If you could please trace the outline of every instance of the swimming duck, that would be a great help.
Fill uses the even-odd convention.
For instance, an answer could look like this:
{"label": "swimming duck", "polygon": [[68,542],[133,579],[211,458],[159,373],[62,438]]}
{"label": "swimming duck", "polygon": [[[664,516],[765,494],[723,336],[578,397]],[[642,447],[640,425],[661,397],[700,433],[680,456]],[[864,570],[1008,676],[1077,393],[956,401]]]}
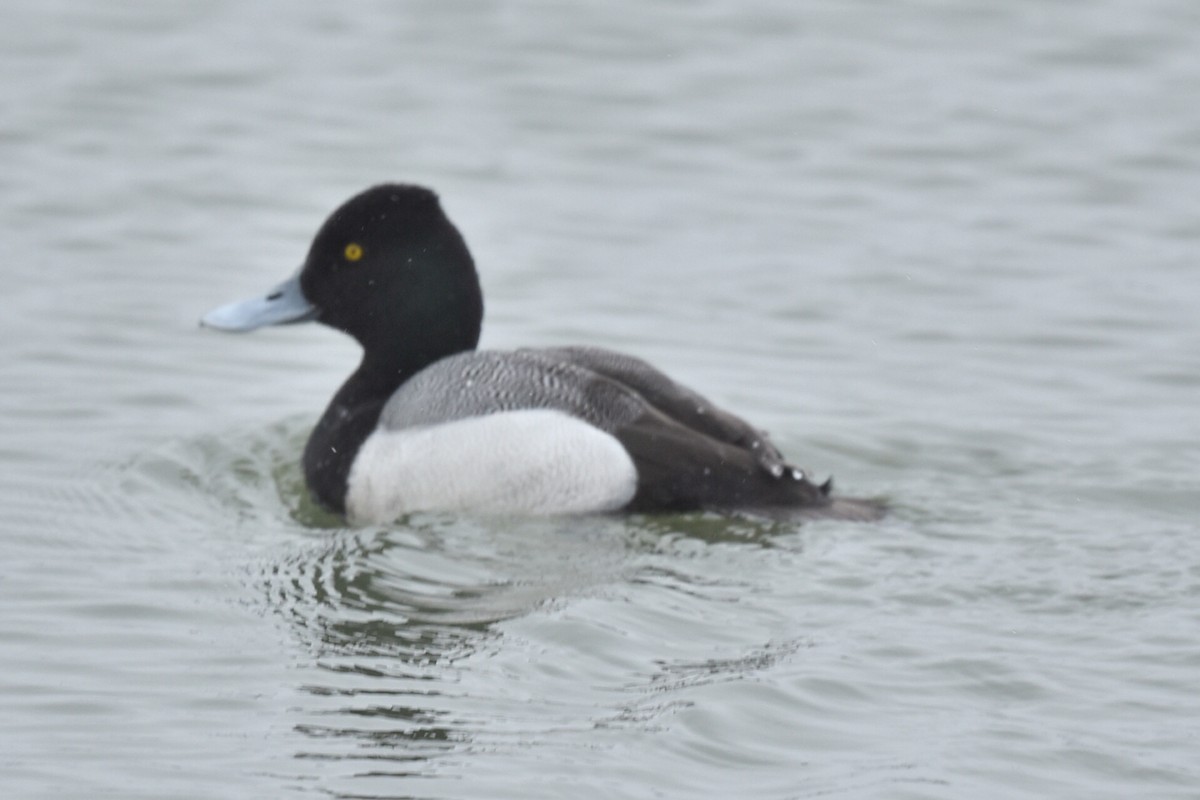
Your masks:
{"label": "swimming duck", "polygon": [[363,360],[334,396],[309,438],[302,458],[307,485],[320,503],[357,524],[385,523],[412,511],[456,510],[503,514],[552,514],[710,510],[759,512],[771,516],[876,517],[879,509],[873,502],[831,498],[831,481],[818,484],[783,457],[767,435],[636,357],[592,347],[476,351],[484,309],[475,265],[462,236],[443,211],[435,192],[415,185],[387,184],[371,188],[345,202],[321,225],[299,272],[263,296],[219,307],[202,317],[201,325],[225,331],[248,331],[264,326],[314,320],[353,336],[363,348]]}

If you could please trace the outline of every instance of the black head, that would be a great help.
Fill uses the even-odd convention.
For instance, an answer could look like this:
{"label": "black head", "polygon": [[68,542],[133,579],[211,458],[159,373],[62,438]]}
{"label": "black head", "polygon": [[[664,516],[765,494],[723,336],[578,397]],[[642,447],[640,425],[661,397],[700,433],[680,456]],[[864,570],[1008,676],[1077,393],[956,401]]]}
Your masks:
{"label": "black head", "polygon": [[299,278],[304,297],[316,307],[316,320],[350,334],[364,346],[367,356],[391,360],[388,354],[416,366],[477,346],[482,318],[482,297],[473,261],[461,235],[442,211],[436,193],[422,187],[398,184],[384,184],[367,190],[347,201],[326,220],[314,239]]}

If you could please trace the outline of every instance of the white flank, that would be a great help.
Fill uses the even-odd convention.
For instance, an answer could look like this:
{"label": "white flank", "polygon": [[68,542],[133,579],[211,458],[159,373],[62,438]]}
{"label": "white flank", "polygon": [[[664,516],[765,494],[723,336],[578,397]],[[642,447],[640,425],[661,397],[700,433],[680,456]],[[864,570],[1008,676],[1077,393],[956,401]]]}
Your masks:
{"label": "white flank", "polygon": [[637,474],[630,456],[613,436],[577,418],[553,410],[522,410],[469,418],[432,426],[392,431],[377,430],[363,443],[348,477],[347,516],[356,524],[384,523],[413,511],[458,510],[494,514],[535,515],[583,513],[614,510],[626,504],[636,492]]}

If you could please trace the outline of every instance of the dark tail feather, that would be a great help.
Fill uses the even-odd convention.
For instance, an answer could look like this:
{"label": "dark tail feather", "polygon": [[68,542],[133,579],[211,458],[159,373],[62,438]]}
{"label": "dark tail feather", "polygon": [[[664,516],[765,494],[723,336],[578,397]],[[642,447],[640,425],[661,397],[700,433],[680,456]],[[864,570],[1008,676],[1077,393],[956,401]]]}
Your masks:
{"label": "dark tail feather", "polygon": [[628,510],[645,512],[706,510],[719,511],[745,511],[773,518],[871,520],[882,516],[882,505],[871,501],[830,497],[832,478],[820,485],[813,483],[798,470],[786,470],[778,477],[762,467],[753,453],[738,446],[715,440],[673,423],[657,415],[646,415],[614,433],[631,455],[638,471],[639,486]]}

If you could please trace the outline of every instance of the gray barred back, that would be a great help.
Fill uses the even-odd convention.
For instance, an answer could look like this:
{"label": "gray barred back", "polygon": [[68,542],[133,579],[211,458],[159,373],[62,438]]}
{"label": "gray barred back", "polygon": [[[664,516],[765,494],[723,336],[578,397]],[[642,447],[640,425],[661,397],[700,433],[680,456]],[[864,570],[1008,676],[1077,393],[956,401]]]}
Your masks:
{"label": "gray barred back", "polygon": [[787,462],[765,433],[756,429],[737,416],[720,409],[703,396],[678,383],[641,359],[600,348],[562,347],[558,348],[463,352],[434,363],[404,383],[386,404],[379,425],[391,430],[435,424],[502,411],[537,409],[559,410],[585,420],[611,434],[646,414],[657,415],[662,423],[679,425],[723,442],[747,449],[763,469],[778,477],[796,468]]}
{"label": "gray barred back", "polygon": [[431,425],[498,412],[535,409],[559,410],[580,418],[610,433],[634,420],[650,409],[649,404],[635,391],[588,368],[566,360],[557,351],[528,349],[510,352],[488,351],[470,351],[447,357],[429,366],[405,382],[387,402],[380,419],[381,427],[391,430]]}

